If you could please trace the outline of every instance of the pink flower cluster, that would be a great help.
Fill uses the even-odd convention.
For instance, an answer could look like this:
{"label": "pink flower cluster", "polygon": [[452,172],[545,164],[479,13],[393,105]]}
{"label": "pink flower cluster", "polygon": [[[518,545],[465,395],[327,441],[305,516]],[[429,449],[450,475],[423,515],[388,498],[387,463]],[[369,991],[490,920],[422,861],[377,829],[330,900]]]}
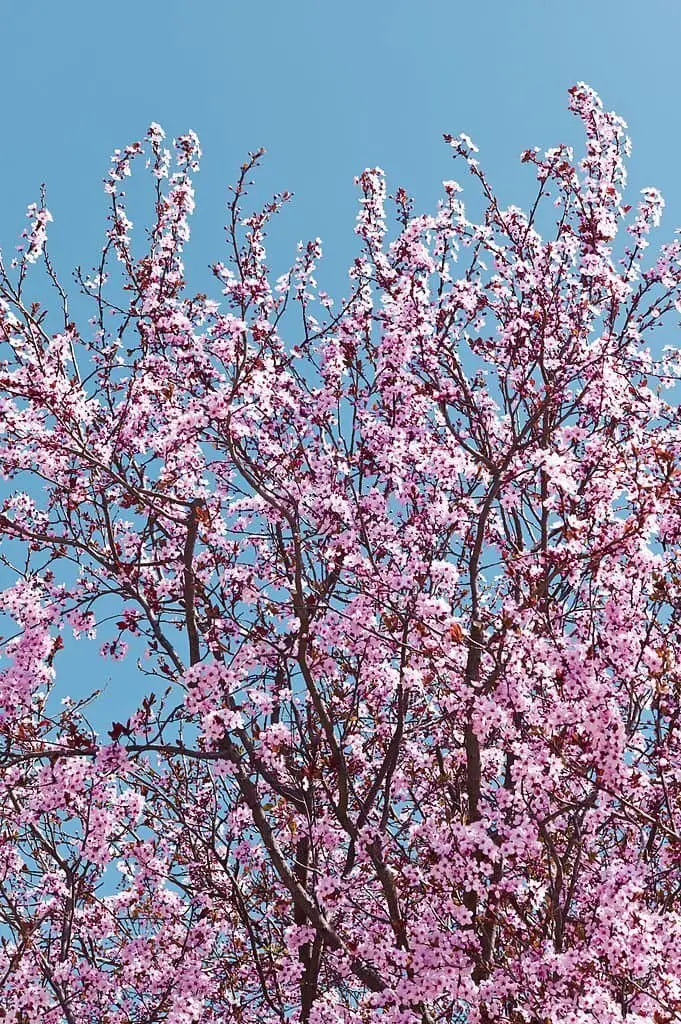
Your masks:
{"label": "pink flower cluster", "polygon": [[[656,189],[645,189],[635,211],[625,202],[627,142],[624,123],[583,83],[569,93],[587,141],[581,161],[565,146],[522,153],[538,182],[528,210],[501,206],[467,136],[446,139],[481,194],[483,214],[470,220],[457,181],[446,180],[437,210],[420,216],[402,188],[392,197],[378,167],[359,175],[358,254],[349,271],[349,297],[334,303],[318,285],[324,267],[319,239],[301,245],[290,272],[271,283],[267,271],[266,232],[288,193],[253,211],[247,194],[262,153],[250,154],[230,195],[226,254],[213,268],[218,295],[189,295],[183,278],[200,147],[193,132],[167,146],[160,126],[114,155],[105,186],[111,209],[100,264],[79,284],[93,314],[82,327],[32,301],[30,264],[40,261],[65,297],[48,254],[45,205],[32,207],[22,257],[0,271],[0,474],[10,490],[0,509],[1,557],[7,585],[0,598],[0,1020],[54,1024],[365,1024],[615,1024],[670,1024],[681,1016],[681,419],[676,395],[681,353],[673,332],[681,305],[681,247],[675,241],[646,257],[664,205]],[[103,671],[87,697],[68,697],[82,635],[127,666],[125,697]],[[146,234],[132,226],[122,187],[145,160],[157,196]]]}

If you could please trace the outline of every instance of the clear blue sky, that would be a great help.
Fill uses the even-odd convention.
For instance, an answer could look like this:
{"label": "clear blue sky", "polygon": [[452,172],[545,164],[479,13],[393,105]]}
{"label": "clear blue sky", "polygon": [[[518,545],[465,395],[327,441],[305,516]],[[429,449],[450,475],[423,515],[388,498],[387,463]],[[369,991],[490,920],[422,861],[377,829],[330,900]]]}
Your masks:
{"label": "clear blue sky", "polygon": [[[452,176],[451,159],[440,135],[464,131],[473,137],[504,201],[525,205],[534,183],[531,171],[518,163],[522,148],[580,141],[579,124],[567,113],[567,88],[579,79],[589,82],[628,121],[634,144],[631,187],[660,186],[669,204],[663,232],[669,236],[681,221],[681,145],[678,74],[681,4],[676,0],[523,0],[243,0],[4,0],[0,28],[3,157],[0,161],[0,244],[9,254],[24,223],[24,212],[45,180],[52,214],[51,248],[65,279],[78,262],[86,269],[96,260],[104,228],[105,203],[101,182],[113,149],[141,136],[151,121],[161,122],[170,137],[192,128],[199,133],[205,154],[198,181],[195,240],[186,257],[193,285],[200,286],[202,267],[222,257],[225,193],[247,151],[264,145],[269,153],[261,180],[263,201],[272,190],[291,189],[297,197],[280,222],[274,254],[277,273],[298,239],[321,236],[328,258],[319,283],[333,294],[345,289],[344,268],[354,251],[355,175],[369,164],[385,167],[391,188],[402,184],[416,196],[418,210],[435,205],[442,179]],[[60,693],[88,690],[102,675],[88,644],[74,661],[66,651],[60,664]]]}
{"label": "clear blue sky", "polygon": [[140,136],[151,120],[159,121],[171,136],[192,128],[201,136],[205,156],[199,180],[195,243],[188,258],[194,280],[203,265],[221,257],[224,191],[248,150],[263,145],[269,152],[260,195],[288,187],[297,197],[278,228],[277,257],[301,237],[322,236],[330,263],[320,282],[333,292],[342,287],[341,270],[354,248],[355,174],[368,165],[383,165],[393,187],[401,183],[416,194],[418,208],[435,204],[440,181],[453,173],[441,133],[465,131],[474,138],[506,201],[524,203],[532,183],[531,172],[517,163],[521,148],[579,140],[578,126],[566,111],[566,89],[577,80],[587,80],[629,123],[634,143],[632,186],[661,186],[668,202],[667,232],[681,222],[678,44],[681,37],[681,4],[676,0],[573,0],[569,3],[534,0],[245,0],[5,0],[0,27],[4,157],[0,163],[0,244],[9,251],[22,225],[25,205],[36,198],[41,180],[48,183],[54,251],[63,270],[95,260],[103,226],[104,200],[100,184],[112,149]]}

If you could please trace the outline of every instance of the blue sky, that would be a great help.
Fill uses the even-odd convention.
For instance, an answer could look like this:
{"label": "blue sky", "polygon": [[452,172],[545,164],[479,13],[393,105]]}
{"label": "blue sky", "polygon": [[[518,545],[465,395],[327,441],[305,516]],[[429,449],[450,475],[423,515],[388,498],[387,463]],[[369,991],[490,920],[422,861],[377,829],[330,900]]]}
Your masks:
{"label": "blue sky", "polygon": [[[3,158],[0,162],[0,245],[9,253],[24,223],[25,205],[36,200],[44,180],[54,221],[50,233],[52,253],[65,281],[76,263],[86,269],[96,261],[103,236],[106,205],[101,182],[113,149],[141,136],[151,121],[161,122],[170,137],[194,128],[205,152],[198,181],[194,240],[186,255],[192,285],[208,284],[202,268],[222,257],[225,190],[248,151],[264,145],[268,151],[258,194],[264,201],[272,190],[291,189],[296,196],[276,227],[273,250],[274,270],[281,273],[299,238],[322,237],[327,259],[318,276],[321,286],[336,296],[345,289],[344,269],[355,251],[356,176],[365,166],[384,166],[391,190],[401,184],[415,195],[417,210],[432,208],[453,165],[441,133],[466,131],[480,146],[480,157],[506,203],[526,204],[534,186],[532,171],[517,159],[524,148],[580,141],[579,124],[567,113],[567,88],[585,79],[628,121],[635,148],[630,172],[632,193],[646,185],[660,186],[669,205],[661,233],[668,236],[681,221],[678,41],[681,36],[681,4],[676,0],[574,0],[570,3],[500,0],[287,0],[114,0],[4,0],[0,30]],[[102,678],[91,649],[62,663],[62,692],[87,690]]]}
{"label": "blue sky", "polygon": [[2,14],[2,77],[4,158],[0,163],[0,243],[7,251],[14,246],[27,203],[37,198],[40,181],[48,183],[48,202],[55,218],[51,233],[53,251],[66,276],[75,264],[91,265],[101,242],[105,204],[100,183],[112,149],[142,135],[150,121],[159,121],[171,136],[192,128],[200,134],[205,156],[198,186],[195,242],[187,258],[194,280],[208,262],[221,258],[225,189],[248,150],[264,145],[268,152],[259,195],[287,187],[296,197],[277,230],[275,257],[282,260],[300,237],[322,237],[329,262],[320,283],[333,293],[343,287],[342,270],[354,250],[355,174],[371,164],[385,167],[391,186],[404,185],[416,195],[418,209],[435,205],[441,179],[451,176],[451,161],[440,135],[465,131],[474,138],[505,202],[526,203],[532,184],[531,171],[517,163],[522,148],[579,140],[579,127],[566,110],[567,88],[577,80],[587,80],[629,123],[634,142],[631,186],[658,185],[668,199],[667,234],[681,221],[680,142],[677,66],[681,19],[679,0],[574,0],[570,3],[511,0],[315,0],[115,0],[114,4],[93,0],[6,0]]}

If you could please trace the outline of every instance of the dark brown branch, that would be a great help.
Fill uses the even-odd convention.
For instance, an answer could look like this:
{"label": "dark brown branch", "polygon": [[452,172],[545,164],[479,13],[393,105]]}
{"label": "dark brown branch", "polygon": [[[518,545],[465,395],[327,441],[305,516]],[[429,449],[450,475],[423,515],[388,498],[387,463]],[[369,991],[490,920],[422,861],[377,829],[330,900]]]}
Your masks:
{"label": "dark brown branch", "polygon": [[198,531],[198,511],[203,505],[203,499],[195,499],[191,505],[187,520],[187,531],[183,555],[184,575],[184,587],[183,596],[189,648],[189,663],[191,667],[200,661],[200,645],[195,613],[196,585],[193,567],[193,560]]}

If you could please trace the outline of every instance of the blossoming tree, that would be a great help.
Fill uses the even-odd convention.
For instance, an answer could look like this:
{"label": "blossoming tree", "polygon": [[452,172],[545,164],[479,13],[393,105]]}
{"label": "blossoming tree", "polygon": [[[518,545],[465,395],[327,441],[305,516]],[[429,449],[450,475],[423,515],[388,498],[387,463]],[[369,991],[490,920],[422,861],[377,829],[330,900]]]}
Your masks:
{"label": "blossoming tree", "polygon": [[[219,300],[186,293],[182,263],[200,151],[194,134],[176,139],[172,157],[159,126],[115,156],[106,183],[112,209],[100,266],[77,281],[93,313],[78,328],[46,248],[46,202],[31,207],[21,252],[0,270],[0,469],[8,485],[0,519],[4,579],[0,710],[0,1021],[16,1024],[222,1024],[226,1022],[553,1024],[661,1024],[681,1019],[681,572],[681,418],[669,392],[679,373],[675,311],[681,309],[681,244],[676,240],[643,259],[664,204],[647,188],[636,209],[624,205],[626,126],[583,84],[569,100],[584,126],[587,154],[578,162],[567,147],[523,153],[539,181],[531,211],[501,207],[465,136],[446,139],[482,194],[482,216],[468,220],[457,182],[447,181],[436,213],[417,217],[404,190],[396,191],[390,218],[382,171],[360,174],[359,255],[350,269],[349,297],[336,305],[315,284],[320,242],[303,245],[289,274],[270,283],[264,245],[267,223],[289,196],[277,195],[261,212],[247,213],[247,189],[260,152],[244,164],[229,205],[228,259],[213,268]],[[103,656],[127,660],[129,686],[116,698],[70,699],[64,638],[98,630]],[[157,196],[148,238],[133,236],[122,185],[145,154]],[[29,291],[41,266],[57,306],[48,313]],[[110,709],[109,735],[87,722],[93,699]]]}

